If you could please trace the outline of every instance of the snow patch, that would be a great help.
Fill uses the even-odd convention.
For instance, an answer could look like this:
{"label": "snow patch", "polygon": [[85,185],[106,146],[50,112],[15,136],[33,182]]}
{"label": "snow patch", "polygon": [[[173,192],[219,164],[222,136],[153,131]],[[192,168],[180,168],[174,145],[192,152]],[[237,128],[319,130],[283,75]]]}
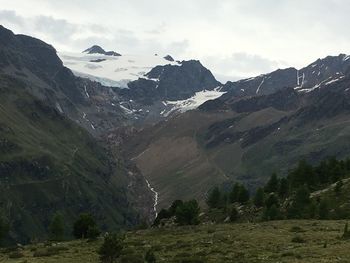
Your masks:
{"label": "snow patch", "polygon": [[56,103],[56,107],[61,114],[63,114],[64,113],[59,103],[57,101]]}
{"label": "snow patch", "polygon": [[187,111],[192,110],[197,108],[204,103],[209,100],[213,100],[218,98],[227,92],[221,92],[221,87],[218,87],[213,90],[205,90],[198,92],[196,92],[194,96],[185,100],[173,101],[167,101],[166,104],[172,106],[170,110],[163,112],[162,115],[166,117],[170,115],[172,113],[177,111],[182,113]]}
{"label": "snow patch", "polygon": [[131,110],[120,104],[119,106],[120,106],[122,110],[125,110],[123,111],[128,114],[132,114],[136,111],[135,110]]}
{"label": "snow patch", "polygon": [[87,93],[87,88],[85,84],[84,86],[85,93],[88,99],[89,97],[90,99],[90,96],[88,92]]}
{"label": "snow patch", "polygon": [[265,76],[262,80],[262,81],[258,87],[256,91],[256,94],[258,94],[260,90],[260,89],[263,84],[265,80]]}

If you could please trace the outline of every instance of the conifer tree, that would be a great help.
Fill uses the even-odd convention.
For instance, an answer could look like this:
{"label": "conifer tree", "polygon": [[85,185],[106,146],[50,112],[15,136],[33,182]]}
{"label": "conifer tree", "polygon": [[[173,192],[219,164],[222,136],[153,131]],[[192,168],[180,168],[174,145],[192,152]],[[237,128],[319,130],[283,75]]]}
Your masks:
{"label": "conifer tree", "polygon": [[249,200],[250,196],[249,191],[242,185],[241,185],[239,190],[238,199],[237,201],[242,204],[246,204]]}
{"label": "conifer tree", "polygon": [[87,213],[84,213],[79,216],[79,217],[75,222],[73,228],[73,233],[76,238],[85,238],[89,237],[88,235],[89,229],[93,229],[97,227],[96,223],[94,219],[91,215]]}
{"label": "conifer tree", "polygon": [[276,192],[278,191],[279,185],[279,181],[277,177],[276,173],[273,173],[270,178],[265,187],[265,192],[269,193]]}
{"label": "conifer tree", "polygon": [[220,206],[221,200],[221,193],[218,187],[216,187],[211,191],[210,192],[206,201],[207,205],[211,208],[218,208]]}
{"label": "conifer tree", "polygon": [[4,218],[0,216],[0,244],[1,242],[6,236],[9,230],[9,227]]}
{"label": "conifer tree", "polygon": [[289,192],[289,184],[287,179],[285,178],[281,178],[280,181],[278,192],[278,194],[280,198],[284,198],[288,196]]}
{"label": "conifer tree", "polygon": [[240,189],[240,185],[239,183],[235,183],[229,195],[230,202],[233,203],[238,201],[238,197]]}
{"label": "conifer tree", "polygon": [[63,239],[64,233],[64,221],[63,217],[61,213],[56,213],[53,217],[51,222],[49,228],[50,235],[52,239],[58,241]]}
{"label": "conifer tree", "polygon": [[258,188],[254,197],[254,203],[256,207],[262,207],[264,204],[264,192],[263,188]]}
{"label": "conifer tree", "polygon": [[195,225],[199,223],[199,218],[200,208],[197,201],[195,200],[189,200],[191,201],[184,202],[183,205],[182,205],[177,208],[175,216],[176,216],[176,222],[180,225]]}

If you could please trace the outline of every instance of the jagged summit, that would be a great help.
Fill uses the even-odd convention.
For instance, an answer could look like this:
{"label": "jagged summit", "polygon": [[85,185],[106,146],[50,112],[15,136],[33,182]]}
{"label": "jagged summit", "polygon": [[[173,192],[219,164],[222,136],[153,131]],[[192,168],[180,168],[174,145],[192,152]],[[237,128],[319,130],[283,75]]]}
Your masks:
{"label": "jagged summit", "polygon": [[175,61],[173,57],[169,55],[167,55],[163,58],[166,60],[173,62]]}
{"label": "jagged summit", "polygon": [[114,51],[106,51],[101,47],[97,45],[93,45],[93,46],[83,51],[83,53],[92,54],[101,54],[109,56],[120,56],[122,55]]}

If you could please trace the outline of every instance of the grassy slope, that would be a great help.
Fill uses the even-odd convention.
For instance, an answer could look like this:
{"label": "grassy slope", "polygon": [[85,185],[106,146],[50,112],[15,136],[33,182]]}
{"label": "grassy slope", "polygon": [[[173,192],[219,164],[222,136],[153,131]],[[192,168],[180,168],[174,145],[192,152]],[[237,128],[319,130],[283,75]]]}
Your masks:
{"label": "grassy slope", "polygon": [[127,150],[131,159],[135,161],[145,177],[151,182],[151,184],[159,194],[159,204],[158,208],[165,207],[175,199],[186,199],[191,197],[203,201],[205,193],[212,185],[227,180],[227,178],[219,168],[210,160],[208,155],[202,151],[201,146],[197,140],[197,133],[215,121],[231,117],[232,113],[208,114],[209,115],[191,112],[190,113],[179,116],[168,122],[164,122],[155,126],[150,129],[145,129],[144,133],[128,141]]}
{"label": "grassy slope", "polygon": [[[14,239],[25,241],[32,238],[45,237],[49,220],[57,210],[62,211],[67,224],[71,224],[80,212],[89,211],[93,213],[104,228],[110,227],[115,228],[132,220],[132,212],[128,210],[128,202],[124,191],[127,180],[123,167],[115,166],[113,173],[111,167],[111,156],[84,130],[59,114],[53,109],[29,95],[25,90],[23,84],[10,78],[2,76],[0,80],[0,141],[1,145],[0,152],[0,197],[1,211],[10,221],[12,228],[16,230],[12,235]],[[130,218],[124,219],[129,214]]]}
{"label": "grassy slope", "polygon": [[[340,239],[345,221],[302,221],[281,221],[253,224],[246,223],[238,224],[205,225],[194,227],[181,227],[177,228],[128,232],[126,242],[127,249],[123,252],[128,254],[132,251],[137,254],[142,255],[152,246],[158,262],[191,262],[181,260],[190,258],[203,259],[197,262],[304,262],[348,262],[347,254],[350,247],[350,242]],[[84,241],[73,241],[62,244],[69,249],[51,257],[34,258],[31,249],[42,245],[34,245],[26,247],[24,253],[26,257],[15,260],[7,259],[8,254],[0,253],[0,261],[17,263],[25,261],[29,263],[44,262],[58,262],[62,263],[69,262],[98,262],[98,256],[96,252],[102,241],[88,243]],[[291,240],[297,236],[301,236],[305,243],[296,243]],[[299,226],[298,234],[291,229]],[[323,246],[327,243],[326,248]]]}
{"label": "grassy slope", "polygon": [[[227,129],[223,131],[228,135],[251,130],[255,128],[272,124],[290,113],[270,108],[251,113],[237,114],[232,112],[204,113],[197,111],[189,112],[158,126],[143,130],[141,134],[129,142],[130,156],[155,188],[160,190],[160,199],[159,208],[168,206],[173,200],[180,198],[186,199],[195,197],[200,200],[204,200],[204,191],[225,180],[239,180],[245,183],[252,189],[263,184],[273,171],[282,175],[295,166],[300,159],[305,158],[309,161],[316,163],[329,156],[334,155],[340,158],[348,157],[350,145],[350,129],[348,116],[339,115],[334,118],[300,124],[298,119],[293,119],[274,128],[264,137],[258,137],[261,133],[248,136],[243,135],[234,142],[227,141],[224,136],[219,144],[213,147],[206,147],[207,139],[210,134],[210,124],[227,125]],[[251,139],[258,138],[257,142],[247,145],[243,144],[247,139]]]}

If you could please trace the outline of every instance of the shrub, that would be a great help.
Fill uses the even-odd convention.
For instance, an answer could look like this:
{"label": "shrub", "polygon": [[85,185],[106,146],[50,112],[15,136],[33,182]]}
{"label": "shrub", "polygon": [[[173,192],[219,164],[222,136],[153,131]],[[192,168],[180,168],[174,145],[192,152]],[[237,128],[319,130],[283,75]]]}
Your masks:
{"label": "shrub", "polygon": [[97,227],[98,226],[90,226],[88,229],[87,234],[87,238],[92,239],[90,240],[94,240],[97,239],[100,234],[101,233]]}
{"label": "shrub", "polygon": [[179,263],[204,263],[207,262],[202,259],[203,258],[191,257],[184,257],[186,258],[181,258],[176,261]]}
{"label": "shrub", "polygon": [[231,210],[230,215],[230,221],[233,222],[237,221],[239,217],[239,213],[235,207],[234,206]]}
{"label": "shrub", "polygon": [[319,219],[328,219],[329,217],[329,206],[327,200],[321,200],[319,208]]}
{"label": "shrub", "polygon": [[348,223],[346,223],[344,227],[344,229],[342,237],[344,239],[349,239],[350,237],[350,231],[348,229]]}
{"label": "shrub", "polygon": [[130,254],[128,255],[124,255],[120,258],[120,262],[123,263],[144,263],[144,261],[142,255],[136,254]]}
{"label": "shrub", "polygon": [[295,226],[291,227],[289,231],[292,232],[299,233],[304,232],[306,231],[302,229],[302,228],[298,226]]}
{"label": "shrub", "polygon": [[216,232],[216,231],[215,227],[211,227],[211,225],[207,230],[207,232],[208,234],[212,234]]}
{"label": "shrub", "polygon": [[152,250],[148,250],[146,253],[145,257],[145,261],[148,263],[156,263],[156,258]]}
{"label": "shrub", "polygon": [[34,252],[33,257],[49,257],[55,255],[57,255],[59,252],[59,250],[44,248],[40,248],[42,249],[38,249]]}
{"label": "shrub", "polygon": [[292,238],[291,242],[296,243],[305,243],[306,241],[300,236],[296,236]]}
{"label": "shrub", "polygon": [[24,257],[24,254],[20,251],[16,251],[14,252],[13,252],[9,254],[9,258],[14,259],[20,258]]}
{"label": "shrub", "polygon": [[112,263],[116,261],[120,256],[123,248],[123,239],[122,237],[117,235],[118,234],[109,234],[111,235],[107,235],[104,239],[104,241],[100,248],[99,247],[98,253],[100,256],[100,260],[103,262]]}
{"label": "shrub", "polygon": [[343,186],[343,181],[341,180],[337,182],[335,187],[334,190],[337,196],[338,195],[342,192],[341,191]]}

